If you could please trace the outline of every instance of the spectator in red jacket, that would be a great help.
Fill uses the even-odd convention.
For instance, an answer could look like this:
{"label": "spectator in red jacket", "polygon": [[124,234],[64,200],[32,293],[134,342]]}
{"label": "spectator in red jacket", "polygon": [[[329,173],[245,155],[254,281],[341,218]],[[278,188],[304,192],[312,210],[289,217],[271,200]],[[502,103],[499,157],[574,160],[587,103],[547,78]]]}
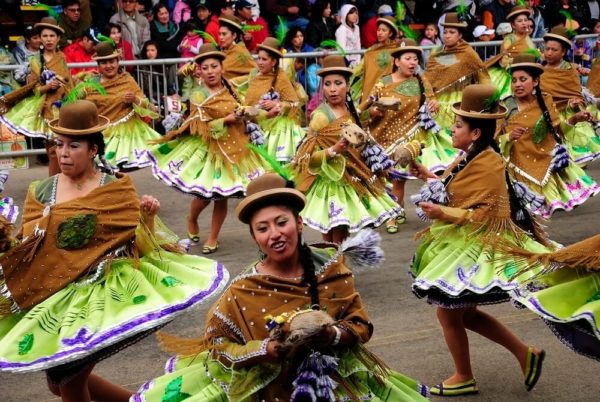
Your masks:
{"label": "spectator in red jacket", "polygon": [[[92,62],[92,57],[95,52],[94,47],[98,42],[97,36],[99,31],[92,27],[85,31],[82,37],[64,48],[63,51],[67,63],[73,63]],[[81,72],[88,71],[92,71],[96,69],[96,67],[88,67],[84,68],[74,68],[70,70],[71,74],[75,75]]]}
{"label": "spectator in red jacket", "polygon": [[361,44],[363,48],[368,48],[377,43],[377,19],[386,16],[393,16],[395,15],[391,7],[386,4],[382,4],[378,9],[377,15],[370,18],[361,29]]}
{"label": "spectator in red jacket", "polygon": [[[235,15],[239,18],[242,23],[242,26],[252,26],[255,28],[248,31],[245,30],[243,39],[247,49],[251,52],[255,52],[257,45],[262,43],[268,37],[268,29],[267,22],[259,15],[255,20],[252,15],[252,9],[255,5],[247,0],[239,0],[235,2]],[[259,25],[262,29],[258,29]]]}
{"label": "spectator in red jacket", "polygon": [[213,5],[212,14],[208,23],[206,27],[205,32],[209,34],[218,42],[220,25],[218,19],[219,17],[223,17],[227,16],[229,17],[234,16],[233,2],[229,0],[216,0]]}

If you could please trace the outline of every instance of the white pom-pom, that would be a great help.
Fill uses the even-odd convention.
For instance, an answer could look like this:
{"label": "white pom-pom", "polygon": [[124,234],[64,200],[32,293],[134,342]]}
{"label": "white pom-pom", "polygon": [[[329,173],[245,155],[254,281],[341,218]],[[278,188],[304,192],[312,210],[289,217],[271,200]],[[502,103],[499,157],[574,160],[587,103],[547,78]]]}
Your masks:
{"label": "white pom-pom", "polygon": [[341,245],[341,249],[346,257],[347,257],[358,267],[375,267],[381,263],[384,259],[384,253],[380,246],[381,237],[378,233],[371,229],[361,229],[356,235],[345,240]]}

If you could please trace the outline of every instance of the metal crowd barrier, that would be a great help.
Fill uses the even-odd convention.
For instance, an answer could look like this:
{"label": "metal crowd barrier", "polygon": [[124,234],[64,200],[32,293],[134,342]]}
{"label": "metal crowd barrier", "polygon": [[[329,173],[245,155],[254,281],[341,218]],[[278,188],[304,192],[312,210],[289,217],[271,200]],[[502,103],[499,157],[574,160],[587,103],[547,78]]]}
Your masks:
{"label": "metal crowd barrier", "polygon": [[[179,65],[193,59],[172,58],[168,59],[121,61],[120,64],[125,67],[133,66],[133,71],[130,72],[136,80],[143,91],[150,100],[160,108],[162,116],[167,112],[166,96],[176,93],[180,94],[180,82],[175,73]],[[470,42],[471,48],[483,48],[484,59],[494,56],[499,51],[502,41],[492,41],[488,42]],[[45,149],[29,149],[18,151],[0,151],[0,159],[44,154]],[[313,59],[330,54],[340,54],[336,50],[320,52],[292,53],[285,53],[283,58],[294,58]],[[68,68],[93,68],[97,67],[96,61],[86,63],[69,63]],[[19,65],[0,65],[0,71],[11,71],[17,69]],[[594,34],[580,35],[574,39],[597,39],[598,35]],[[350,51],[346,54],[365,54],[365,49],[357,51]],[[543,38],[532,39],[538,46],[543,43]],[[424,50],[432,50],[438,46],[420,46]]]}

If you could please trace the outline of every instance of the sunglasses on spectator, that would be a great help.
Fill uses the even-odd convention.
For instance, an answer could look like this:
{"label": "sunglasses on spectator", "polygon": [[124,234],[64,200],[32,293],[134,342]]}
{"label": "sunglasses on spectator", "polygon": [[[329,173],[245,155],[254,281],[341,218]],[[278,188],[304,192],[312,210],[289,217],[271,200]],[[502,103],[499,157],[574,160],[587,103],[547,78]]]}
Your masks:
{"label": "sunglasses on spectator", "polygon": [[81,11],[81,9],[79,8],[74,8],[76,9],[70,8],[65,9],[70,12],[76,13],[80,13]]}

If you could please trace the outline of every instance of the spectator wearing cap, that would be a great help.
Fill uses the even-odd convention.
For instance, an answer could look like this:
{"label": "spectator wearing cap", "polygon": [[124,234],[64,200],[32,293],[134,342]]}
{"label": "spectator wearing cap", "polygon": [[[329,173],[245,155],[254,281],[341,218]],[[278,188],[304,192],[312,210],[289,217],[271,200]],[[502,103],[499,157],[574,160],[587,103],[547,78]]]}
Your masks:
{"label": "spectator wearing cap", "polygon": [[335,20],[331,17],[332,11],[331,2],[328,0],[317,0],[311,7],[311,17],[306,30],[306,43],[314,47],[319,47],[324,40],[335,40],[336,25]]}
{"label": "spectator wearing cap", "polygon": [[254,18],[252,8],[256,5],[248,0],[239,0],[235,2],[235,16],[241,21],[242,27],[251,27],[251,29],[243,29],[243,40],[248,50],[254,53],[256,50],[258,45],[264,41],[268,35],[268,26],[266,20],[259,16]]}
{"label": "spectator wearing cap", "polygon": [[[97,37],[99,31],[95,28],[91,26],[80,39],[65,47],[63,50],[67,63],[78,63],[91,62],[95,52],[94,47],[99,41]],[[82,67],[71,69],[71,75],[74,76],[82,72],[95,70],[94,67]]]}
{"label": "spectator wearing cap", "polygon": [[[494,35],[495,31],[491,29],[484,25],[477,25],[473,32],[473,36],[477,42],[489,42]],[[483,47],[475,47],[476,51],[482,60],[486,60],[486,49]],[[487,57],[491,56],[488,53]]]}
{"label": "spectator wearing cap", "polygon": [[378,8],[377,14],[369,19],[363,26],[361,30],[361,45],[366,48],[368,48],[377,43],[377,19],[381,17],[389,16],[393,16],[395,15],[390,5],[384,4]]}
{"label": "spectator wearing cap", "polygon": [[233,2],[226,0],[217,0],[213,3],[212,14],[206,27],[205,32],[209,34],[218,42],[219,40],[219,33],[220,23],[219,18],[224,17],[230,17],[234,16]]}
{"label": "spectator wearing cap", "polygon": [[171,20],[169,11],[165,3],[157,3],[152,9],[153,19],[150,25],[150,34],[152,40],[156,41],[159,45],[160,51],[159,58],[178,58],[180,55],[178,48],[185,34],[178,24],[176,24]]}
{"label": "spectator wearing cap", "polygon": [[206,31],[207,25],[212,16],[212,12],[208,6],[207,0],[197,0],[193,6],[194,10],[192,19],[200,31]]}
{"label": "spectator wearing cap", "polygon": [[76,41],[82,37],[87,29],[90,27],[81,17],[82,8],[79,0],[63,0],[62,4],[63,8],[63,12],[58,19],[58,25],[66,32],[61,37],[59,44],[61,48]]}
{"label": "spectator wearing cap", "polygon": [[496,33],[499,38],[503,38],[509,34],[512,33],[512,28],[509,22],[502,22],[504,23],[500,23],[496,29]]}
{"label": "spectator wearing cap", "polygon": [[119,0],[119,11],[111,17],[110,22],[121,25],[122,29],[122,35],[124,39],[131,43],[134,55],[139,57],[144,42],[150,40],[150,27],[147,19],[137,11],[137,0]]}

